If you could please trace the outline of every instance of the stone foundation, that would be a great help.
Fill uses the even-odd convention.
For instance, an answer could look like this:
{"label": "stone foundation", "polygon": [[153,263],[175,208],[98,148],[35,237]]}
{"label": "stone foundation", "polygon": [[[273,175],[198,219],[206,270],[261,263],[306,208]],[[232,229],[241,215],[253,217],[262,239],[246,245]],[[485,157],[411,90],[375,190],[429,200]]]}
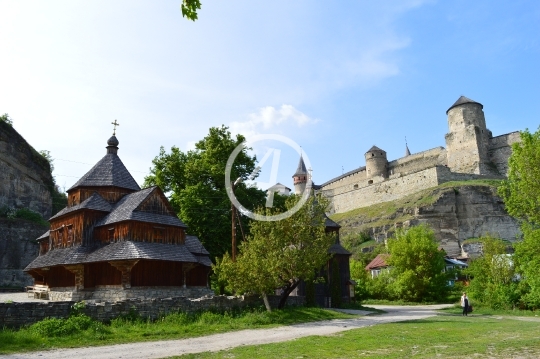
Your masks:
{"label": "stone foundation", "polygon": [[48,299],[51,301],[78,301],[113,302],[131,299],[139,299],[143,300],[148,299],[166,298],[175,297],[198,298],[208,295],[214,295],[214,291],[206,287],[134,287],[125,289],[120,286],[108,286],[106,287],[77,290],[72,287],[64,288],[54,288],[49,292]]}

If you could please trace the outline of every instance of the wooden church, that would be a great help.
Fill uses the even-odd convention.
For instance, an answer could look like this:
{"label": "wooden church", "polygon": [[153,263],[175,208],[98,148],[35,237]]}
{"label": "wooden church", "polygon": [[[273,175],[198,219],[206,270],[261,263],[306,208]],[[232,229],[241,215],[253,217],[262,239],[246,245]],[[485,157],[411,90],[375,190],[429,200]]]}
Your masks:
{"label": "wooden church", "polygon": [[213,292],[208,288],[208,278],[212,265],[208,252],[196,237],[186,235],[186,225],[178,218],[161,189],[157,186],[141,189],[124,165],[118,155],[118,141],[114,133],[107,142],[106,155],[68,190],[68,206],[49,219],[51,229],[37,239],[40,246],[39,256],[24,269],[34,278],[35,284],[48,286],[50,300],[120,300],[130,298],[145,298],[178,296],[199,297]]}

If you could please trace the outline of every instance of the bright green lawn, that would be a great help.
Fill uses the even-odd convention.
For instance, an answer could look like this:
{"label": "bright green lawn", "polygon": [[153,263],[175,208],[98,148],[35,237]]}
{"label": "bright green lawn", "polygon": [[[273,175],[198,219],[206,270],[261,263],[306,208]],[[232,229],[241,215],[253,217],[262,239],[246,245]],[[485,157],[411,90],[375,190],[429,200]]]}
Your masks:
{"label": "bright green lawn", "polygon": [[0,330],[0,354],[44,349],[116,344],[121,343],[187,338],[244,329],[265,328],[275,326],[314,321],[356,317],[350,315],[318,308],[304,308],[300,307],[281,310],[274,310],[271,314],[261,308],[257,309],[220,313],[205,312],[194,315],[190,315],[183,313],[169,315],[155,322],[150,322],[140,318],[134,317],[130,319],[116,319],[106,325],[92,320],[86,316],[72,317],[66,320],[50,319],[39,322],[27,328],[19,330],[12,330],[6,329]]}
{"label": "bright green lawn", "polygon": [[540,358],[540,321],[522,321],[511,319],[495,319],[490,317],[476,316],[465,317],[454,315],[442,315],[423,320],[386,324],[343,332],[336,335],[323,337],[317,336],[303,338],[288,342],[265,345],[240,347],[235,349],[213,353],[193,354],[184,356],[180,358],[233,358],[237,359],[268,358],[468,358]]}

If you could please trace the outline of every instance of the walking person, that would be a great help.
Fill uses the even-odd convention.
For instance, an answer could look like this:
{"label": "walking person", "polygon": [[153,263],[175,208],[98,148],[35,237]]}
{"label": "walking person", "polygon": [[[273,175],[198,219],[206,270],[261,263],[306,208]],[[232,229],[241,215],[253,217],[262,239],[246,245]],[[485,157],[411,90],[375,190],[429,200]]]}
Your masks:
{"label": "walking person", "polygon": [[461,297],[461,304],[460,302],[462,309],[463,307],[463,311],[462,315],[467,316],[468,312],[469,304],[469,300],[466,294],[466,292],[463,292],[463,294]]}

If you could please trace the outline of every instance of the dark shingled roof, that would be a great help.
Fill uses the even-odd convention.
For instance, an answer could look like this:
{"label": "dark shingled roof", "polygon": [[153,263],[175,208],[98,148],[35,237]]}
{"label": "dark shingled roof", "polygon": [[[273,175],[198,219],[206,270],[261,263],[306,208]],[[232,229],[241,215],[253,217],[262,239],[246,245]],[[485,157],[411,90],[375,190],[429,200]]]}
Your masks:
{"label": "dark shingled roof", "polygon": [[104,199],[95,191],[91,196],[79,204],[71,207],[66,207],[50,218],[50,220],[81,209],[88,209],[101,211],[106,212],[110,212],[112,208],[111,204]]}
{"label": "dark shingled roof", "polygon": [[376,151],[381,151],[386,153],[385,151],[381,149],[376,146],[372,146],[366,153]]}
{"label": "dark shingled roof", "polygon": [[483,109],[483,105],[479,103],[464,96],[460,96],[460,97],[446,112],[446,114],[453,108],[460,105],[468,103],[472,103],[480,105]]}
{"label": "dark shingled roof", "polygon": [[209,256],[206,255],[194,254],[194,256],[197,260],[198,263],[202,265],[211,267],[213,264],[209,257]]}
{"label": "dark shingled roof", "polygon": [[350,255],[352,255],[352,253],[348,251],[338,243],[334,243],[328,250],[327,252],[331,254]]}
{"label": "dark shingled roof", "polygon": [[36,237],[36,241],[40,241],[40,240],[48,238],[50,234],[50,230],[47,230],[46,232],[37,238]]}
{"label": "dark shingled roof", "polygon": [[185,245],[187,249],[191,252],[200,264],[207,266],[212,266],[212,262],[209,257],[209,252],[205,249],[203,245],[196,236],[187,235],[185,241]]}
{"label": "dark shingled roof", "polygon": [[341,226],[332,220],[326,215],[325,216],[325,227],[328,227],[341,228]]}
{"label": "dark shingled roof", "polygon": [[407,144],[406,143],[405,156],[407,156],[411,155],[411,153],[409,149]]}
{"label": "dark shingled roof", "polygon": [[198,238],[196,236],[188,235],[187,235],[185,240],[185,244],[189,251],[192,253],[207,255],[211,254],[205,249],[205,248]]}
{"label": "dark shingled roof", "polygon": [[[74,184],[68,191],[78,187],[112,186],[134,190],[140,190],[140,188],[118,156],[115,151],[110,151],[89,171]],[[108,141],[109,147],[115,148],[113,138]],[[119,143],[113,135],[116,145]]]}
{"label": "dark shingled roof", "polygon": [[292,177],[299,175],[303,175],[307,174],[307,170],[303,159],[301,155],[297,169],[295,173]]}
{"label": "dark shingled roof", "polygon": [[123,221],[130,220],[160,224],[186,228],[187,226],[176,216],[151,213],[137,210],[137,208],[157,187],[153,186],[125,196],[121,200],[116,203],[110,213],[97,223],[96,227],[107,225]]}
{"label": "dark shingled roof", "polygon": [[54,249],[38,257],[24,269],[26,271],[37,268],[50,267],[52,266],[109,261],[135,259],[142,259],[197,263],[201,262],[192,254],[191,254],[185,245],[180,245],[127,241],[123,241],[109,244],[101,247],[85,247],[81,246],[66,248],[60,248]]}

